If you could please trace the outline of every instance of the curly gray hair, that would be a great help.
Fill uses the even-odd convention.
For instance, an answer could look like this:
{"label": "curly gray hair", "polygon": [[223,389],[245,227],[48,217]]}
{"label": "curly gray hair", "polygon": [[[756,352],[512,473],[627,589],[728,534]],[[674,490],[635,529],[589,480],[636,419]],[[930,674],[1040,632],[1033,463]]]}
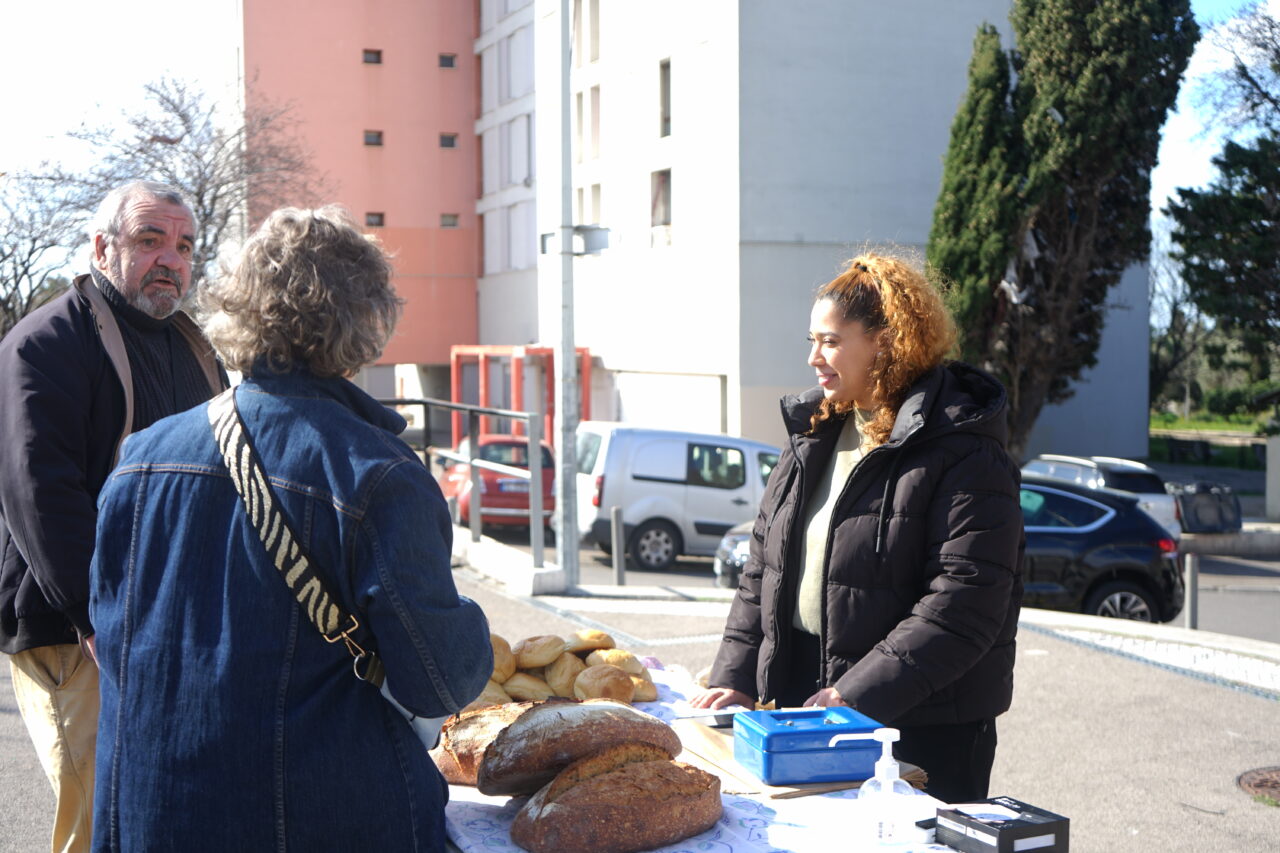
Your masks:
{"label": "curly gray hair", "polygon": [[386,254],[373,239],[362,234],[342,207],[331,205],[314,210],[283,208],[272,213],[247,242],[234,269],[200,291],[197,298],[203,329],[228,368],[250,374],[256,369],[283,373],[295,366],[304,366],[319,377],[346,376],[375,361],[391,336],[404,304],[391,286],[392,267]]}

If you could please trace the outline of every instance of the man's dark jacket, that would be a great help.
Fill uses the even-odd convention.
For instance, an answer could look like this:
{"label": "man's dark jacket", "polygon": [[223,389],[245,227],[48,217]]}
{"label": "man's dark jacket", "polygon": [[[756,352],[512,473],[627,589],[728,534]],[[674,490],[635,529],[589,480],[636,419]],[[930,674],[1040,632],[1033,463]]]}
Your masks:
{"label": "man's dark jacket", "polygon": [[[976,721],[1003,713],[1011,703],[1016,627],[1022,591],[1020,570],[1024,540],[1019,498],[1020,471],[1005,449],[1005,390],[996,380],[978,369],[956,362],[932,370],[911,388],[886,443],[869,451],[855,467],[833,510],[825,560],[820,673],[852,707],[887,725],[931,725]],[[791,437],[771,475],[754,528],[750,554],[709,682],[769,701],[785,683],[806,505],[820,479],[825,477],[843,419],[830,419],[809,436],[810,418],[823,396],[820,388],[782,399],[783,417]]]}
{"label": "man's dark jacket", "polygon": [[[94,544],[97,496],[115,461],[118,448],[131,423],[131,384],[115,317],[89,276],[80,276],[70,290],[18,322],[0,342],[0,651],[11,654],[30,648],[78,641],[94,632],[88,616],[90,563]],[[194,324],[185,314],[174,315],[174,324],[191,347],[210,382],[225,387],[225,376]]]}

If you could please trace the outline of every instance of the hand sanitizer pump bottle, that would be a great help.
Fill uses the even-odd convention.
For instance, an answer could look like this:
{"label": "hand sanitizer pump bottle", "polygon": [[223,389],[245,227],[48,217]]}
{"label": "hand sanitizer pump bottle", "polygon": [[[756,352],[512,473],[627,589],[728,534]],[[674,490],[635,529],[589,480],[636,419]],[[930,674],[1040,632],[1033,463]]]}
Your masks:
{"label": "hand sanitizer pump bottle", "polygon": [[900,739],[900,731],[890,728],[880,728],[871,733],[837,735],[831,739],[830,746],[844,740],[873,738],[881,743],[882,755],[875,763],[875,775],[862,783],[856,803],[858,816],[856,832],[866,841],[882,844],[899,844],[932,840],[928,836],[922,837],[914,822],[933,814],[935,801],[931,798],[918,796],[907,782],[900,778],[900,768],[892,753],[892,744]]}
{"label": "hand sanitizer pump bottle", "polygon": [[859,798],[889,796],[896,794],[914,795],[910,784],[900,778],[900,768],[892,753],[892,744],[900,740],[900,733],[897,729],[887,728],[879,728],[872,733],[872,737],[881,743],[882,754],[875,764],[875,776],[865,781],[860,789]]}

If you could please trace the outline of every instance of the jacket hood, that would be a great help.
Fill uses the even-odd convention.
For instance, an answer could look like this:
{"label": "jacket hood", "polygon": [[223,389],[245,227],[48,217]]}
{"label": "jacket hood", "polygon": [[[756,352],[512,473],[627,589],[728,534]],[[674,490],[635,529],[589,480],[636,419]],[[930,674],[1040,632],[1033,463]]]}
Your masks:
{"label": "jacket hood", "polygon": [[[954,361],[938,366],[921,377],[910,389],[899,411],[887,445],[898,445],[917,433],[922,438],[950,431],[964,431],[991,436],[1003,445],[1007,443],[1007,425],[1003,415],[1007,404],[1007,394],[1002,384],[987,372],[962,362]],[[809,431],[810,419],[823,398],[822,388],[816,386],[799,394],[783,396],[780,401],[785,426],[790,434],[799,435]]]}

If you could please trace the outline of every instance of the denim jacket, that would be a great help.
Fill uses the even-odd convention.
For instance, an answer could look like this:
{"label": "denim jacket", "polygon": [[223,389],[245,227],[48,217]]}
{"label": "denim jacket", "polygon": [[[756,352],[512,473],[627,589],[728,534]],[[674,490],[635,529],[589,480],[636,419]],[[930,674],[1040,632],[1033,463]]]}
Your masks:
{"label": "denim jacket", "polygon": [[[444,845],[443,811],[448,789],[411,728],[373,686],[352,676],[352,659],[341,643],[328,645],[302,612],[249,522],[213,439],[205,405],[161,421],[127,440],[119,465],[102,491],[89,601],[102,673],[93,846],[95,850],[441,850]],[[405,422],[349,382],[297,372],[248,378],[236,391],[240,412],[282,510],[343,605],[372,631],[396,700],[418,715],[435,717],[455,712],[480,692],[493,668],[487,623],[477,604],[457,594],[450,572],[451,527],[439,488],[415,454],[396,436]]]}

